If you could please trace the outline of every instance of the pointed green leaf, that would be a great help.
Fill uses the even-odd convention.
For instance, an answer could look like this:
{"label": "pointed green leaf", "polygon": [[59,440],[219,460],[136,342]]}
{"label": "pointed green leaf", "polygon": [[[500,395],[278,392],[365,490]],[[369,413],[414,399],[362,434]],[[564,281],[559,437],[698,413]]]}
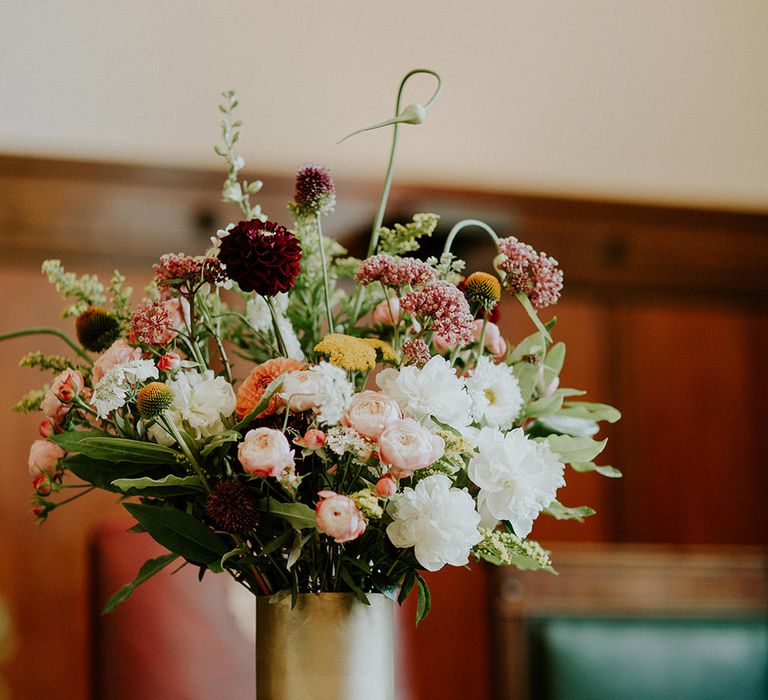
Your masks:
{"label": "pointed green leaf", "polygon": [[425,618],[429,612],[431,607],[431,597],[429,589],[426,583],[420,574],[416,571],[415,575],[418,588],[418,594],[416,618],[416,625],[418,626]]}
{"label": "pointed green leaf", "polygon": [[525,408],[525,416],[532,417],[548,416],[558,411],[562,407],[563,397],[554,395],[556,396],[544,397],[540,398],[528,404]]}
{"label": "pointed green leaf", "polygon": [[154,479],[146,477],[136,478],[125,478],[117,479],[111,482],[113,485],[126,492],[132,489],[141,490],[149,488],[170,487],[176,487],[181,486],[195,488],[202,488],[202,484],[199,477],[195,476],[186,476],[182,477],[173,475],[169,475],[159,479]]}
{"label": "pointed green leaf", "polygon": [[265,498],[260,503],[262,510],[270,513],[287,521],[297,530],[308,528],[317,529],[316,512],[304,503],[283,503],[271,498]]}
{"label": "pointed green leaf", "polygon": [[521,304],[531,320],[547,341],[551,342],[552,339],[546,327],[539,318],[528,297],[523,292],[519,292],[514,295]]}
{"label": "pointed green leaf", "polygon": [[178,555],[174,553],[169,553],[147,561],[141,566],[137,575],[133,581],[124,585],[109,598],[102,610],[102,615],[113,612],[119,605],[128,600],[135,590],[140,585],[177,559]]}
{"label": "pointed green leaf", "polygon": [[561,415],[595,421],[605,421],[609,423],[615,423],[621,418],[621,414],[618,410],[611,406],[603,403],[585,402],[570,401],[565,403],[560,413]]}
{"label": "pointed green leaf", "polygon": [[112,484],[114,480],[125,478],[131,478],[157,472],[157,467],[153,465],[106,461],[90,458],[82,454],[67,455],[62,462],[62,466],[82,480],[105,490],[120,493],[120,489]]}
{"label": "pointed green leaf", "polygon": [[551,435],[544,439],[549,443],[550,448],[561,457],[562,461],[566,463],[591,461],[601,453],[607,443],[607,439],[600,441],[595,441],[588,437],[575,437],[568,435]]}
{"label": "pointed green leaf", "polygon": [[94,459],[117,462],[126,461],[145,464],[172,464],[177,462],[180,455],[174,450],[158,444],[124,438],[119,438],[89,431],[69,431],[49,438],[67,452],[78,453]]}
{"label": "pointed green leaf", "polygon": [[595,510],[587,506],[573,507],[567,507],[555,500],[545,509],[542,512],[551,516],[559,520],[569,520],[573,519],[583,523],[584,518],[596,514]]}

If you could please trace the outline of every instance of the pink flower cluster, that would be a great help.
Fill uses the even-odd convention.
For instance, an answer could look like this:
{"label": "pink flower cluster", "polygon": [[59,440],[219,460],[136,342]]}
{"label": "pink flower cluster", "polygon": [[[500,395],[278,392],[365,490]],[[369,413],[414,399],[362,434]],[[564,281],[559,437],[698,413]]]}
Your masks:
{"label": "pink flower cluster", "polygon": [[419,290],[411,291],[401,299],[401,308],[414,316],[432,319],[432,329],[446,341],[451,344],[465,344],[471,342],[473,338],[473,318],[467,300],[461,291],[454,285],[448,282],[431,282]]}
{"label": "pink flower cluster", "polygon": [[165,301],[156,301],[146,300],[134,310],[131,320],[131,341],[160,346],[168,345],[176,336],[178,331],[184,326],[184,316],[181,303],[178,299],[169,299]]}
{"label": "pink flower cluster", "polygon": [[425,341],[419,338],[412,338],[403,343],[402,349],[403,355],[408,360],[408,364],[413,364],[419,366],[426,364],[431,358],[429,348]]}
{"label": "pink flower cluster", "polygon": [[214,258],[193,257],[182,254],[165,254],[160,259],[160,263],[153,265],[155,281],[159,287],[167,287],[180,288],[185,285],[190,291],[205,282],[212,284],[223,281],[225,277],[218,259]]}
{"label": "pink flower cluster", "polygon": [[498,264],[498,268],[507,274],[505,284],[512,292],[525,294],[535,309],[542,309],[557,302],[563,286],[563,274],[555,259],[537,251],[529,245],[521,242],[513,236],[500,240],[498,248],[504,259]]}
{"label": "pink flower cluster", "polygon": [[435,280],[436,276],[435,270],[425,262],[414,258],[404,258],[396,257],[386,254],[379,254],[366,259],[361,263],[356,276],[357,280],[364,286],[375,282],[380,282],[384,285],[395,288],[401,288],[407,285],[413,286],[424,285]]}

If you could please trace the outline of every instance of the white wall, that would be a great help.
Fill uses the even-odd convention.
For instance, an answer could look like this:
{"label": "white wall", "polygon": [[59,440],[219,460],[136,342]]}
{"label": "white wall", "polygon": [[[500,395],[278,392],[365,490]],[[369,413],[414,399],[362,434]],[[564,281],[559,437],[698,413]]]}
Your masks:
{"label": "white wall", "polygon": [[[65,1],[6,0],[0,11],[0,151],[199,166],[215,164],[218,92],[233,86],[240,92],[246,122],[243,149],[253,169],[290,170],[306,160],[323,162],[339,175],[380,175],[386,160],[388,135],[377,131],[336,147],[335,141],[350,130],[390,116],[398,79],[411,67],[433,67],[445,77],[445,91],[422,127],[404,130],[399,175],[410,179],[763,209],[768,208],[768,3],[763,0],[564,0],[560,2],[501,0],[439,2],[435,0],[370,2],[291,0],[173,0]],[[414,82],[411,99],[425,99],[432,85]]]}

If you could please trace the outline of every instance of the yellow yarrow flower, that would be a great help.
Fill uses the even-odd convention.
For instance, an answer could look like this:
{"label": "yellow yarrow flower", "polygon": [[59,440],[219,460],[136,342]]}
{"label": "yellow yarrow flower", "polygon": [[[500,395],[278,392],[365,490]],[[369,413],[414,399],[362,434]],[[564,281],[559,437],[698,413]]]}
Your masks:
{"label": "yellow yarrow flower", "polygon": [[327,335],[315,346],[315,350],[328,356],[328,361],[332,364],[350,371],[365,371],[373,368],[377,361],[377,350],[379,351],[383,360],[393,360],[397,358],[393,348],[388,344],[378,339],[372,338],[362,338],[336,333]]}

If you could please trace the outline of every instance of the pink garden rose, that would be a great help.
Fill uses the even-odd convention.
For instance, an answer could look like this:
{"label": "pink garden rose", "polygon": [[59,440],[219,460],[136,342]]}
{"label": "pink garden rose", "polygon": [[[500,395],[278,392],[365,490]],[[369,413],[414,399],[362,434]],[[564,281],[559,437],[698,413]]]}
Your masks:
{"label": "pink garden rose", "polygon": [[114,366],[132,361],[141,359],[142,355],[141,349],[132,347],[124,339],[118,339],[100,356],[95,361],[92,372],[92,379],[94,385],[99,382],[108,371]]}
{"label": "pink garden rose", "polygon": [[344,424],[354,429],[361,435],[371,440],[378,440],[383,431],[394,422],[402,419],[402,414],[398,405],[392,398],[382,392],[369,390],[354,394],[343,420]]}
{"label": "pink garden rose", "polygon": [[391,465],[393,473],[398,476],[407,476],[414,470],[430,466],[444,454],[445,444],[442,438],[432,433],[415,420],[411,418],[405,418],[391,424],[381,435],[379,439],[381,462]]}
{"label": "pink garden rose", "polygon": [[68,403],[62,403],[62,397],[68,402],[83,390],[84,382],[82,375],[79,371],[68,369],[60,373],[56,378],[41,403],[41,410],[56,424],[60,423],[71,407]]}
{"label": "pink garden rose", "polygon": [[339,544],[353,540],[360,536],[366,530],[366,522],[361,512],[352,500],[347,497],[325,489],[318,494],[321,498],[316,507],[316,517],[318,528],[323,532],[331,537]]}
{"label": "pink garden rose", "polygon": [[327,439],[326,435],[322,430],[316,429],[308,429],[302,438],[296,438],[294,442],[304,448],[312,450],[317,450],[321,448],[325,445]]}
{"label": "pink garden rose", "polygon": [[167,352],[160,357],[156,364],[159,370],[166,372],[174,371],[180,367],[181,359],[177,353]]}
{"label": "pink garden rose", "polygon": [[49,474],[54,472],[60,458],[64,457],[65,453],[59,446],[52,442],[42,439],[37,439],[31,444],[28,460],[29,473],[34,477],[43,474]]}
{"label": "pink garden rose", "polygon": [[378,481],[375,486],[376,493],[383,498],[391,497],[397,491],[397,484],[394,478],[388,475],[383,475]]}
{"label": "pink garden rose", "polygon": [[372,314],[372,319],[374,323],[385,325],[394,325],[400,316],[400,302],[398,297],[394,296],[387,301],[386,299],[379,303],[375,308]]}
{"label": "pink garden rose", "polygon": [[265,477],[269,476],[283,478],[294,466],[294,451],[283,433],[272,428],[261,427],[248,432],[238,448],[238,458],[245,471],[253,475]]}

